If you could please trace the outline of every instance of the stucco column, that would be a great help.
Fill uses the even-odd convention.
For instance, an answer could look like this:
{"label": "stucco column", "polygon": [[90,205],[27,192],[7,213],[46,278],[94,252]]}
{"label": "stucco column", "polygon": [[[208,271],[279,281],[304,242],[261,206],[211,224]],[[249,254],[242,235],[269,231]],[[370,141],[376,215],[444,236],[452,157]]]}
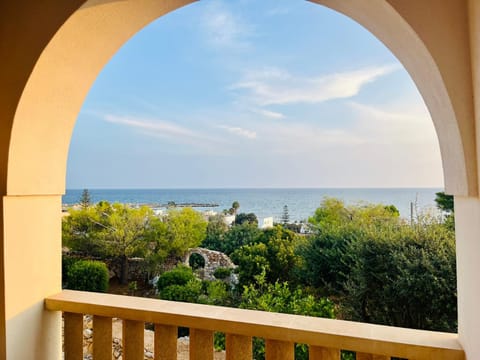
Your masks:
{"label": "stucco column", "polygon": [[4,234],[5,288],[8,289],[5,294],[7,359],[61,360],[61,315],[57,312],[51,312],[44,310],[44,298],[61,291],[61,195],[44,195],[42,196],[3,196],[4,228]]}
{"label": "stucco column", "polygon": [[480,332],[480,260],[480,199],[476,198],[468,198],[455,196],[455,212],[457,255],[458,312],[458,329],[460,341],[465,350],[468,360],[480,359],[480,343],[478,340]]}

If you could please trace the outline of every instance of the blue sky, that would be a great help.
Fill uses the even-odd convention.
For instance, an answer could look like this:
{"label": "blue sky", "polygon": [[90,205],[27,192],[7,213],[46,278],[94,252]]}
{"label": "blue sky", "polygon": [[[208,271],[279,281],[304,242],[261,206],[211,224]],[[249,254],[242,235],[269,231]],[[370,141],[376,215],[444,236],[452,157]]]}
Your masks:
{"label": "blue sky", "polygon": [[140,32],[121,48],[101,72],[86,99],[78,118],[69,152],[67,188],[206,188],[229,187],[443,187],[443,179],[438,143],[430,116],[411,78],[391,52],[367,31],[348,18],[324,7],[301,0],[202,0],[158,19]]}

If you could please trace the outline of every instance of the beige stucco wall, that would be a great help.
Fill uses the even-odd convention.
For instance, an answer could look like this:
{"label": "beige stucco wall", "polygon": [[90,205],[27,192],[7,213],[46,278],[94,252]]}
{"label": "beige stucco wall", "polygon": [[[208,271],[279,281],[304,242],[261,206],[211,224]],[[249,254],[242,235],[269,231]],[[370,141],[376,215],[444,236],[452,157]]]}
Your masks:
{"label": "beige stucco wall", "polygon": [[480,299],[480,283],[479,279],[480,269],[480,200],[476,198],[455,197],[455,213],[457,244],[458,308],[459,337],[462,345],[466,351],[468,355],[467,359],[480,359],[480,347],[478,339],[480,331],[480,313],[479,309]]}
{"label": "beige stucco wall", "polygon": [[[60,345],[59,316],[42,310],[42,299],[60,289],[60,196],[65,190],[66,162],[71,133],[80,107],[91,85],[104,65],[123,43],[151,21],[166,13],[191,2],[186,0],[74,0],[18,0],[0,2],[0,186],[0,267],[4,276],[0,278],[0,359],[50,359],[58,359]],[[480,292],[475,275],[480,272],[480,249],[478,245],[480,206],[476,198],[478,190],[476,135],[474,104],[479,104],[479,59],[478,2],[463,0],[314,0],[344,13],[361,23],[389,47],[405,66],[416,83],[432,115],[440,142],[447,190],[457,196],[459,307],[460,336],[470,359],[480,359],[480,345],[474,340],[480,329],[480,319],[476,305]],[[475,65],[472,82],[471,62]],[[478,95],[473,103],[473,94]]]}
{"label": "beige stucco wall", "polygon": [[7,359],[53,359],[59,358],[51,355],[61,353],[60,314],[43,312],[43,299],[47,296],[61,291],[61,218],[61,196],[8,196],[3,199],[4,203],[5,237],[8,241],[5,244],[5,296],[7,327]]}

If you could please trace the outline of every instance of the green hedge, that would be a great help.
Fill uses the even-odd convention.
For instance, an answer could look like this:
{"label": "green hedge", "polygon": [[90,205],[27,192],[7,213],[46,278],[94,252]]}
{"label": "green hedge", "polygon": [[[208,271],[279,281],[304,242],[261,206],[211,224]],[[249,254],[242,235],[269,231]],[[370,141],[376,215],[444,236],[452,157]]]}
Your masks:
{"label": "green hedge", "polygon": [[160,293],[164,289],[170,286],[175,285],[183,286],[187,284],[190,280],[195,280],[195,276],[191,268],[181,265],[180,265],[175,268],[162,274],[159,279],[156,285]]}
{"label": "green hedge", "polygon": [[108,292],[109,272],[106,264],[100,261],[84,260],[80,260],[75,262],[67,269],[66,288],[74,290],[97,292]]}

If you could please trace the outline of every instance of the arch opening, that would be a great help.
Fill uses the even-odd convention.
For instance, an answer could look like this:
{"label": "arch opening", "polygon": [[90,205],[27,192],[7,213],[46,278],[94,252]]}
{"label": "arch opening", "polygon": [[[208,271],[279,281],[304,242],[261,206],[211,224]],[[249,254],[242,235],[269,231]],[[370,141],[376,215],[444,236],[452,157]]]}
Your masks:
{"label": "arch opening", "polygon": [[201,254],[197,252],[192,252],[188,258],[187,261],[190,267],[194,270],[200,269],[204,269],[208,264],[208,259]]}
{"label": "arch opening", "polygon": [[[13,122],[8,153],[7,176],[7,196],[20,198],[7,200],[8,221],[14,217],[21,218],[23,198],[38,195],[59,195],[64,193],[67,155],[71,135],[81,104],[101,69],[114,53],[139,30],[161,16],[191,2],[187,0],[174,0],[163,2],[145,0],[140,2],[89,0],[67,19],[37,60],[19,99]],[[430,9],[420,9],[419,13],[425,17],[445,17],[450,14],[455,22],[466,27],[444,26],[438,33],[425,31],[407,4],[397,0],[373,1],[367,6],[358,2],[346,2],[339,0],[316,0],[316,2],[343,13],[360,23],[386,44],[400,60],[415,81],[429,108],[438,134],[444,167],[445,184],[448,192],[460,196],[474,197],[478,194],[476,157],[474,117],[471,103],[463,99],[472,99],[471,76],[468,48],[465,44],[468,39],[468,21],[458,21],[467,14],[460,3],[434,7],[443,13],[429,14]],[[7,246],[6,259],[17,259],[23,254],[12,247],[12,239],[31,238],[35,228],[49,247],[44,253],[53,256],[55,249],[60,250],[58,226],[55,215],[60,203],[56,200],[50,203],[42,197],[26,204],[37,202],[31,213],[46,214],[34,222],[30,229],[10,225],[4,235]],[[39,301],[56,289],[51,283],[61,283],[51,276],[41,290],[32,292],[32,297]],[[458,43],[462,50],[454,57],[441,51],[442,42],[450,44]],[[9,263],[5,266],[12,272],[16,266]],[[12,291],[6,302],[10,304],[14,296]],[[22,303],[26,303],[31,299],[26,296]]]}

